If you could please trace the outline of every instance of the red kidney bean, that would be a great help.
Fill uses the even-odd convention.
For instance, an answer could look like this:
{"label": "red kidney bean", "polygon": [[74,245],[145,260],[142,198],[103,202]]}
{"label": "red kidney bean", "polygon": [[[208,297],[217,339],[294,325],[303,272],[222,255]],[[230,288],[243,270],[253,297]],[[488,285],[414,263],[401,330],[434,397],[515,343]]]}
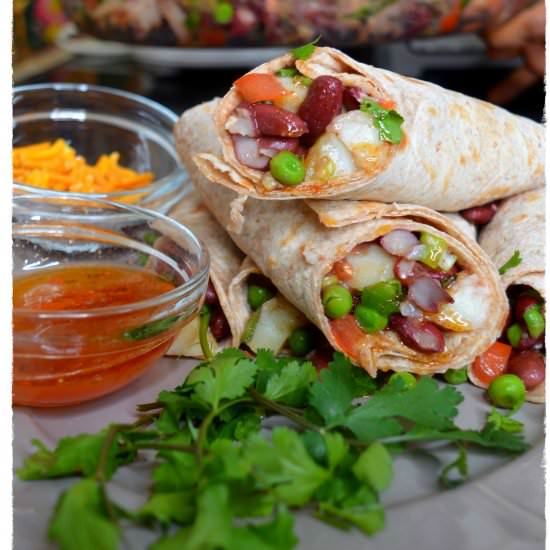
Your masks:
{"label": "red kidney bean", "polygon": [[507,372],[514,374],[520,377],[523,381],[527,390],[532,390],[545,380],[545,359],[543,355],[535,351],[523,351],[512,356],[508,363]]}
{"label": "red kidney bean", "polygon": [[287,150],[292,152],[296,152],[299,146],[299,142],[297,138],[288,138],[266,137],[261,137],[258,141],[260,155],[271,157],[275,156],[278,152]]}
{"label": "red kidney bean", "polygon": [[526,310],[531,306],[536,305],[541,302],[534,297],[529,295],[522,295],[517,299],[514,310],[515,315],[517,321],[523,321],[523,316]]}
{"label": "red kidney bean", "polygon": [[230,335],[230,328],[227,320],[221,308],[218,308],[213,311],[209,324],[209,327],[216,341],[220,341],[226,337]]}
{"label": "red kidney bean", "polygon": [[520,351],[529,350],[544,344],[544,331],[538,338],[534,338],[530,336],[526,329],[522,327],[522,330],[520,340],[516,348]]}
{"label": "red kidney bean", "polygon": [[333,352],[332,348],[328,347],[321,347],[314,351],[309,359],[315,367],[318,372],[322,369],[327,368],[331,360],[332,360]]}
{"label": "red kidney bean", "polygon": [[311,146],[324,131],[336,115],[340,114],[342,109],[343,97],[343,84],[336,78],[329,76],[320,76],[313,80],[309,88],[307,96],[299,108],[298,115],[306,122],[309,132],[303,136],[301,141],[307,146]]}
{"label": "red kidney bean", "polygon": [[355,110],[359,109],[361,101],[368,94],[359,88],[353,87],[345,87],[343,93],[343,103],[345,107],[348,111]]}
{"label": "red kidney bean", "polygon": [[216,306],[219,302],[216,292],[211,280],[209,280],[205,296],[205,303],[210,306]]}
{"label": "red kidney bean", "polygon": [[256,103],[251,106],[261,134],[264,136],[270,136],[290,138],[297,138],[308,132],[308,125],[298,115],[270,104],[260,103]]}
{"label": "red kidney bean", "polygon": [[489,223],[497,212],[498,206],[497,204],[493,202],[482,206],[474,207],[464,210],[460,212],[463,217],[468,221],[476,225],[483,225]]}
{"label": "red kidney bean", "polygon": [[424,353],[436,353],[444,351],[445,347],[445,341],[443,333],[435,324],[425,320],[421,320],[396,314],[393,314],[390,318],[389,328],[394,330],[399,336],[404,344],[417,351]]}

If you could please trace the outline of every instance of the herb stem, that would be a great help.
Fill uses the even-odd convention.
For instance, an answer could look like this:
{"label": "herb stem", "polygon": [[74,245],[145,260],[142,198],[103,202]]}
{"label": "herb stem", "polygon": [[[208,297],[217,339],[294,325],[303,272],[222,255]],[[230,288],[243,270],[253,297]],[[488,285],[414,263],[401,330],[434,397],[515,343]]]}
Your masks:
{"label": "herb stem", "polygon": [[210,361],[214,357],[208,340],[208,328],[212,313],[210,309],[207,305],[203,305],[202,309],[200,310],[199,317],[199,341],[202,352],[206,360]]}
{"label": "herb stem", "polygon": [[295,413],[293,409],[280,404],[267,398],[251,387],[248,391],[253,398],[260,404],[267,408],[276,412],[288,418],[305,429],[319,431],[319,427],[305,419],[302,415]]}
{"label": "herb stem", "polygon": [[165,407],[164,403],[158,401],[154,402],[140,404],[137,405],[136,408],[138,412],[146,412],[152,410],[160,409]]}
{"label": "herb stem", "polygon": [[169,450],[182,452],[191,453],[195,452],[195,447],[192,445],[188,445],[174,444],[158,442],[138,442],[134,444],[136,448],[141,449],[165,450]]}

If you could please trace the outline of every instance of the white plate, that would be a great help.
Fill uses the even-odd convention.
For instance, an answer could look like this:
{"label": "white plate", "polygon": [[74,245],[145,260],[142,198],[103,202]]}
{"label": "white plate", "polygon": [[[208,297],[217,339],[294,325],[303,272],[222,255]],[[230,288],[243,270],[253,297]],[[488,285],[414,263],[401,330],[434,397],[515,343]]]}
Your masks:
{"label": "white plate", "polygon": [[279,56],[286,52],[288,48],[275,47],[255,48],[195,48],[143,46],[100,40],[89,37],[78,37],[61,40],[58,44],[59,47],[76,55],[82,55],[98,57],[128,57],[140,63],[152,66],[159,66],[167,68],[229,68],[252,67]]}
{"label": "white plate", "polygon": [[[512,461],[504,457],[469,451],[472,481],[455,490],[441,491],[436,483],[438,465],[424,458],[398,457],[395,461],[396,476],[390,490],[382,495],[387,511],[387,528],[371,540],[356,531],[342,532],[299,512],[295,527],[300,540],[299,550],[363,550],[367,548],[376,550],[543,550],[545,537],[543,460],[544,406],[526,404],[516,416],[526,424],[526,439],[535,445],[530,451]],[[30,441],[34,437],[40,438],[47,446],[54,446],[59,438],[84,432],[95,432],[110,422],[132,421],[136,404],[153,401],[161,389],[169,389],[181,383],[196,361],[164,358],[157,366],[123,390],[91,403],[68,408],[48,409],[16,408],[14,414],[14,467],[20,466],[24,458],[33,451]],[[21,482],[15,476],[14,481],[14,550],[52,550],[56,547],[47,541],[47,523],[59,493],[75,480]],[[120,469],[110,486],[112,496],[123,505],[137,507],[144,501],[150,484],[148,466],[143,463]],[[464,426],[480,428],[489,409],[481,390],[466,384],[459,387],[466,397],[457,424]],[[128,543],[124,548],[143,550],[155,539],[150,532],[133,528],[126,532]]]}

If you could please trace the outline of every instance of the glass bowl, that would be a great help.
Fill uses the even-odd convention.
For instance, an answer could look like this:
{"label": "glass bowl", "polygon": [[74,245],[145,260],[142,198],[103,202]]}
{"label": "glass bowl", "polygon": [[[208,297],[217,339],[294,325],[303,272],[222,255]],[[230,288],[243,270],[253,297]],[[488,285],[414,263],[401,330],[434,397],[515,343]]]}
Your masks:
{"label": "glass bowl", "polygon": [[[13,319],[13,401],[15,405],[38,406],[56,406],[74,404],[97,398],[125,386],[151,367],[166,351],[181,328],[197,314],[204,298],[208,281],[209,259],[206,249],[188,228],[161,214],[134,206],[68,196],[58,197],[21,195],[14,198],[12,220],[14,296]],[[132,294],[123,302],[109,301],[118,292],[129,293],[128,278],[138,276],[164,284],[162,292],[145,298]],[[104,302],[75,306],[86,301],[90,287],[79,287],[71,293],[62,290],[71,276],[74,280],[91,270],[96,278],[93,287]],[[115,287],[105,287],[106,273],[117,273]],[[37,278],[43,286],[28,284]],[[140,284],[132,288],[147,288]]]}
{"label": "glass bowl", "polygon": [[165,213],[177,203],[188,190],[188,175],[177,157],[172,131],[178,117],[171,111],[153,101],[137,95],[109,88],[82,84],[39,84],[13,88],[13,146],[21,146],[63,138],[89,163],[93,163],[103,154],[120,153],[120,165],[139,172],[152,171],[156,179],[150,184],[142,188],[109,193],[78,193],[51,191],[14,181],[14,193],[19,194],[40,193],[54,196],[71,195],[128,203],[135,203],[143,207]]}

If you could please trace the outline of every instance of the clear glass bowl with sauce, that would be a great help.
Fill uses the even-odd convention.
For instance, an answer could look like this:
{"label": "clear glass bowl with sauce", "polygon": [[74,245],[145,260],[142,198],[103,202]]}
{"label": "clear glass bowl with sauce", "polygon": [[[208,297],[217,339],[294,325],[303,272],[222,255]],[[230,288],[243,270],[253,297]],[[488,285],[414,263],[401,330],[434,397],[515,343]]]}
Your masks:
{"label": "clear glass bowl with sauce", "polygon": [[187,172],[180,162],[176,152],[173,136],[173,127],[177,120],[176,114],[156,102],[135,94],[109,88],[84,84],[66,84],[50,83],[15,87],[13,91],[13,146],[17,147],[65,139],[88,164],[93,164],[102,155],[108,155],[116,151],[120,154],[120,165],[140,173],[151,172],[155,175],[152,183],[139,188],[103,193],[76,193],[48,190],[14,180],[14,193],[19,194],[37,193],[58,196],[66,194],[133,204],[165,213],[178,202],[189,189]]}
{"label": "clear glass bowl with sauce", "polygon": [[97,398],[125,386],[151,367],[164,354],[183,325],[198,313],[207,288],[209,259],[206,249],[188,228],[161,214],[138,207],[69,196],[52,197],[23,195],[14,197],[12,219],[13,253],[13,404],[30,406],[57,406],[74,404]]}

